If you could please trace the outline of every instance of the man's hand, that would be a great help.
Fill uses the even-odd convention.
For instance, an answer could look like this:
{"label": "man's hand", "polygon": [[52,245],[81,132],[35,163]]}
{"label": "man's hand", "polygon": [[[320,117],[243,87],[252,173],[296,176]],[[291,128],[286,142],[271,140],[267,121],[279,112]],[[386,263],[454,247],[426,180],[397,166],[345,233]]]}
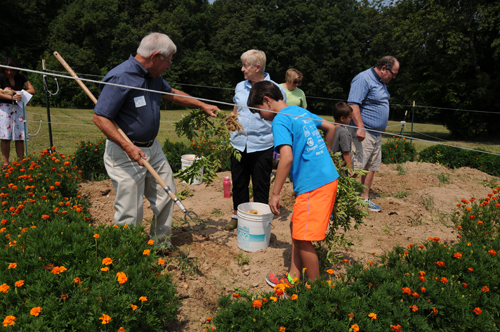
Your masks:
{"label": "man's hand", "polygon": [[136,162],[141,166],[144,166],[142,160],[147,160],[147,157],[143,151],[138,147],[132,144],[128,144],[124,150],[127,154],[129,158]]}
{"label": "man's hand", "polygon": [[269,202],[269,205],[273,214],[277,216],[281,215],[279,210],[280,206],[279,202],[280,196],[279,194],[273,194]]}
{"label": "man's hand", "polygon": [[217,114],[216,116],[215,111],[220,111],[220,110],[217,106],[208,104],[204,104],[206,105],[202,108],[206,113],[212,117],[217,117]]}
{"label": "man's hand", "polygon": [[358,128],[357,132],[356,133],[356,138],[357,138],[359,142],[361,142],[365,139],[366,135],[366,133],[364,129],[362,128]]}

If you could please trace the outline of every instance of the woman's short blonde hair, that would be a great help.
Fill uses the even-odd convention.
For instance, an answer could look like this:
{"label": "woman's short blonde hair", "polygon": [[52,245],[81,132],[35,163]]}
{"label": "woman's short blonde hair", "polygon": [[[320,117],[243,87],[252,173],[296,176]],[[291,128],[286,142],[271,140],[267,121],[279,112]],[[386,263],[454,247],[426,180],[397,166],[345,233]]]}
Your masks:
{"label": "woman's short blonde hair", "polygon": [[242,62],[246,62],[249,64],[254,67],[258,64],[261,66],[261,72],[264,73],[266,65],[266,56],[264,52],[259,50],[252,49],[245,52],[241,55],[240,59]]}
{"label": "woman's short blonde hair", "polygon": [[293,83],[293,81],[297,80],[302,81],[303,77],[303,74],[298,70],[293,68],[291,68],[286,71],[285,80],[287,84],[291,86]]}

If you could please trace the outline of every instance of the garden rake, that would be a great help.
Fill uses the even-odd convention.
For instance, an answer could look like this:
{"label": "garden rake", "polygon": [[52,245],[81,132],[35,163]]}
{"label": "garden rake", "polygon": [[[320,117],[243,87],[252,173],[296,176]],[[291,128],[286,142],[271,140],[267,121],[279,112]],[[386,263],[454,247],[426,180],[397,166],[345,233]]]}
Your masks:
{"label": "garden rake", "polygon": [[[195,220],[196,217],[199,221],[201,218],[193,211],[188,211],[173,192],[169,186],[162,179],[147,160],[143,159],[142,161],[144,165],[147,169],[170,197],[184,213],[184,220],[192,230],[193,228],[189,222],[188,217],[195,225],[199,225]],[[65,68],[73,78],[78,78],[78,77],[64,59],[60,56],[57,51],[53,54]],[[95,104],[97,103],[97,99],[95,97],[86,86],[82,81],[77,79],[76,81],[80,86],[86,93]],[[130,139],[127,136],[119,127],[114,121],[112,121],[114,125],[118,131],[123,137],[127,142],[132,143]]]}

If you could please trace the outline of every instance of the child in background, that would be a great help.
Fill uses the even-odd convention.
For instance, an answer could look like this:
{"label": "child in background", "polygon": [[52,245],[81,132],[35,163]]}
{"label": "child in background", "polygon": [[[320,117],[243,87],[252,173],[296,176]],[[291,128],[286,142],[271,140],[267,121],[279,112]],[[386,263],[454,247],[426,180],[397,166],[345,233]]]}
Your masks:
{"label": "child in background", "polygon": [[[351,157],[351,145],[352,137],[350,133],[343,125],[348,125],[352,118],[352,114],[353,110],[349,105],[344,102],[338,102],[333,109],[333,115],[335,122],[335,134],[334,141],[332,149],[333,153],[342,152],[342,158],[345,163],[347,167],[352,168]],[[345,174],[346,176],[349,174]]]}
{"label": "child in background", "polygon": [[[291,172],[296,199],[290,225],[292,237],[292,259],[290,271],[285,277],[270,273],[266,277],[267,283],[272,286],[281,283],[287,283],[292,286],[295,279],[299,277],[303,266],[307,268],[306,272],[309,280],[314,281],[320,274],[318,257],[311,241],[319,241],[324,239],[337,192],[337,183],[338,174],[329,153],[333,144],[335,132],[335,126],[319,117],[304,109],[296,106],[288,106],[283,100],[282,93],[276,85],[267,81],[261,81],[254,84],[250,92],[247,105],[261,110],[250,110],[255,113],[259,113],[261,118],[272,122],[275,149],[281,156],[277,171],[272,194],[269,204],[272,212],[276,215],[280,215],[279,208],[280,193],[287,176]],[[326,144],[323,140],[317,128],[322,129],[325,133]]]}

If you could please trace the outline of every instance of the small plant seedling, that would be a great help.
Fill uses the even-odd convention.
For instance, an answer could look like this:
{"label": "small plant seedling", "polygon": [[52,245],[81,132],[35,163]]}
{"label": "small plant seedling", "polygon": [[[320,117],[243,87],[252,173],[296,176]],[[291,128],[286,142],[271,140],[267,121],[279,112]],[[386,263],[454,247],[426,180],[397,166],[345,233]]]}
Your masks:
{"label": "small plant seedling", "polygon": [[195,196],[194,195],[193,191],[192,193],[187,187],[182,190],[178,192],[177,192],[176,196],[180,199],[178,200],[183,200],[189,197]]}
{"label": "small plant seedling", "polygon": [[245,258],[243,255],[244,254],[240,252],[236,257],[235,259],[236,259],[238,265],[241,266],[248,264],[249,264],[250,260],[250,256],[248,254]]}
{"label": "small plant seedling", "polygon": [[444,184],[448,184],[450,183],[449,178],[448,176],[443,173],[441,173],[437,175],[438,178],[440,182]]}
{"label": "small plant seedling", "polygon": [[214,208],[211,213],[213,215],[216,217],[219,217],[223,215],[224,214],[220,209],[216,208]]}
{"label": "small plant seedling", "polygon": [[422,197],[425,209],[430,212],[431,212],[432,208],[434,204],[432,197],[425,195],[422,196]]}
{"label": "small plant seedling", "polygon": [[197,258],[195,257],[189,257],[190,252],[190,248],[186,246],[186,250],[184,252],[180,247],[178,250],[179,255],[173,258],[177,261],[177,266],[178,270],[188,275],[194,275],[199,273],[198,264],[199,263]]}
{"label": "small plant seedling", "polygon": [[408,172],[407,171],[402,164],[398,164],[396,167],[397,171],[398,171],[398,175],[404,175]]}
{"label": "small plant seedling", "polygon": [[396,193],[395,196],[396,198],[401,199],[405,197],[411,193],[408,191],[400,191]]}

